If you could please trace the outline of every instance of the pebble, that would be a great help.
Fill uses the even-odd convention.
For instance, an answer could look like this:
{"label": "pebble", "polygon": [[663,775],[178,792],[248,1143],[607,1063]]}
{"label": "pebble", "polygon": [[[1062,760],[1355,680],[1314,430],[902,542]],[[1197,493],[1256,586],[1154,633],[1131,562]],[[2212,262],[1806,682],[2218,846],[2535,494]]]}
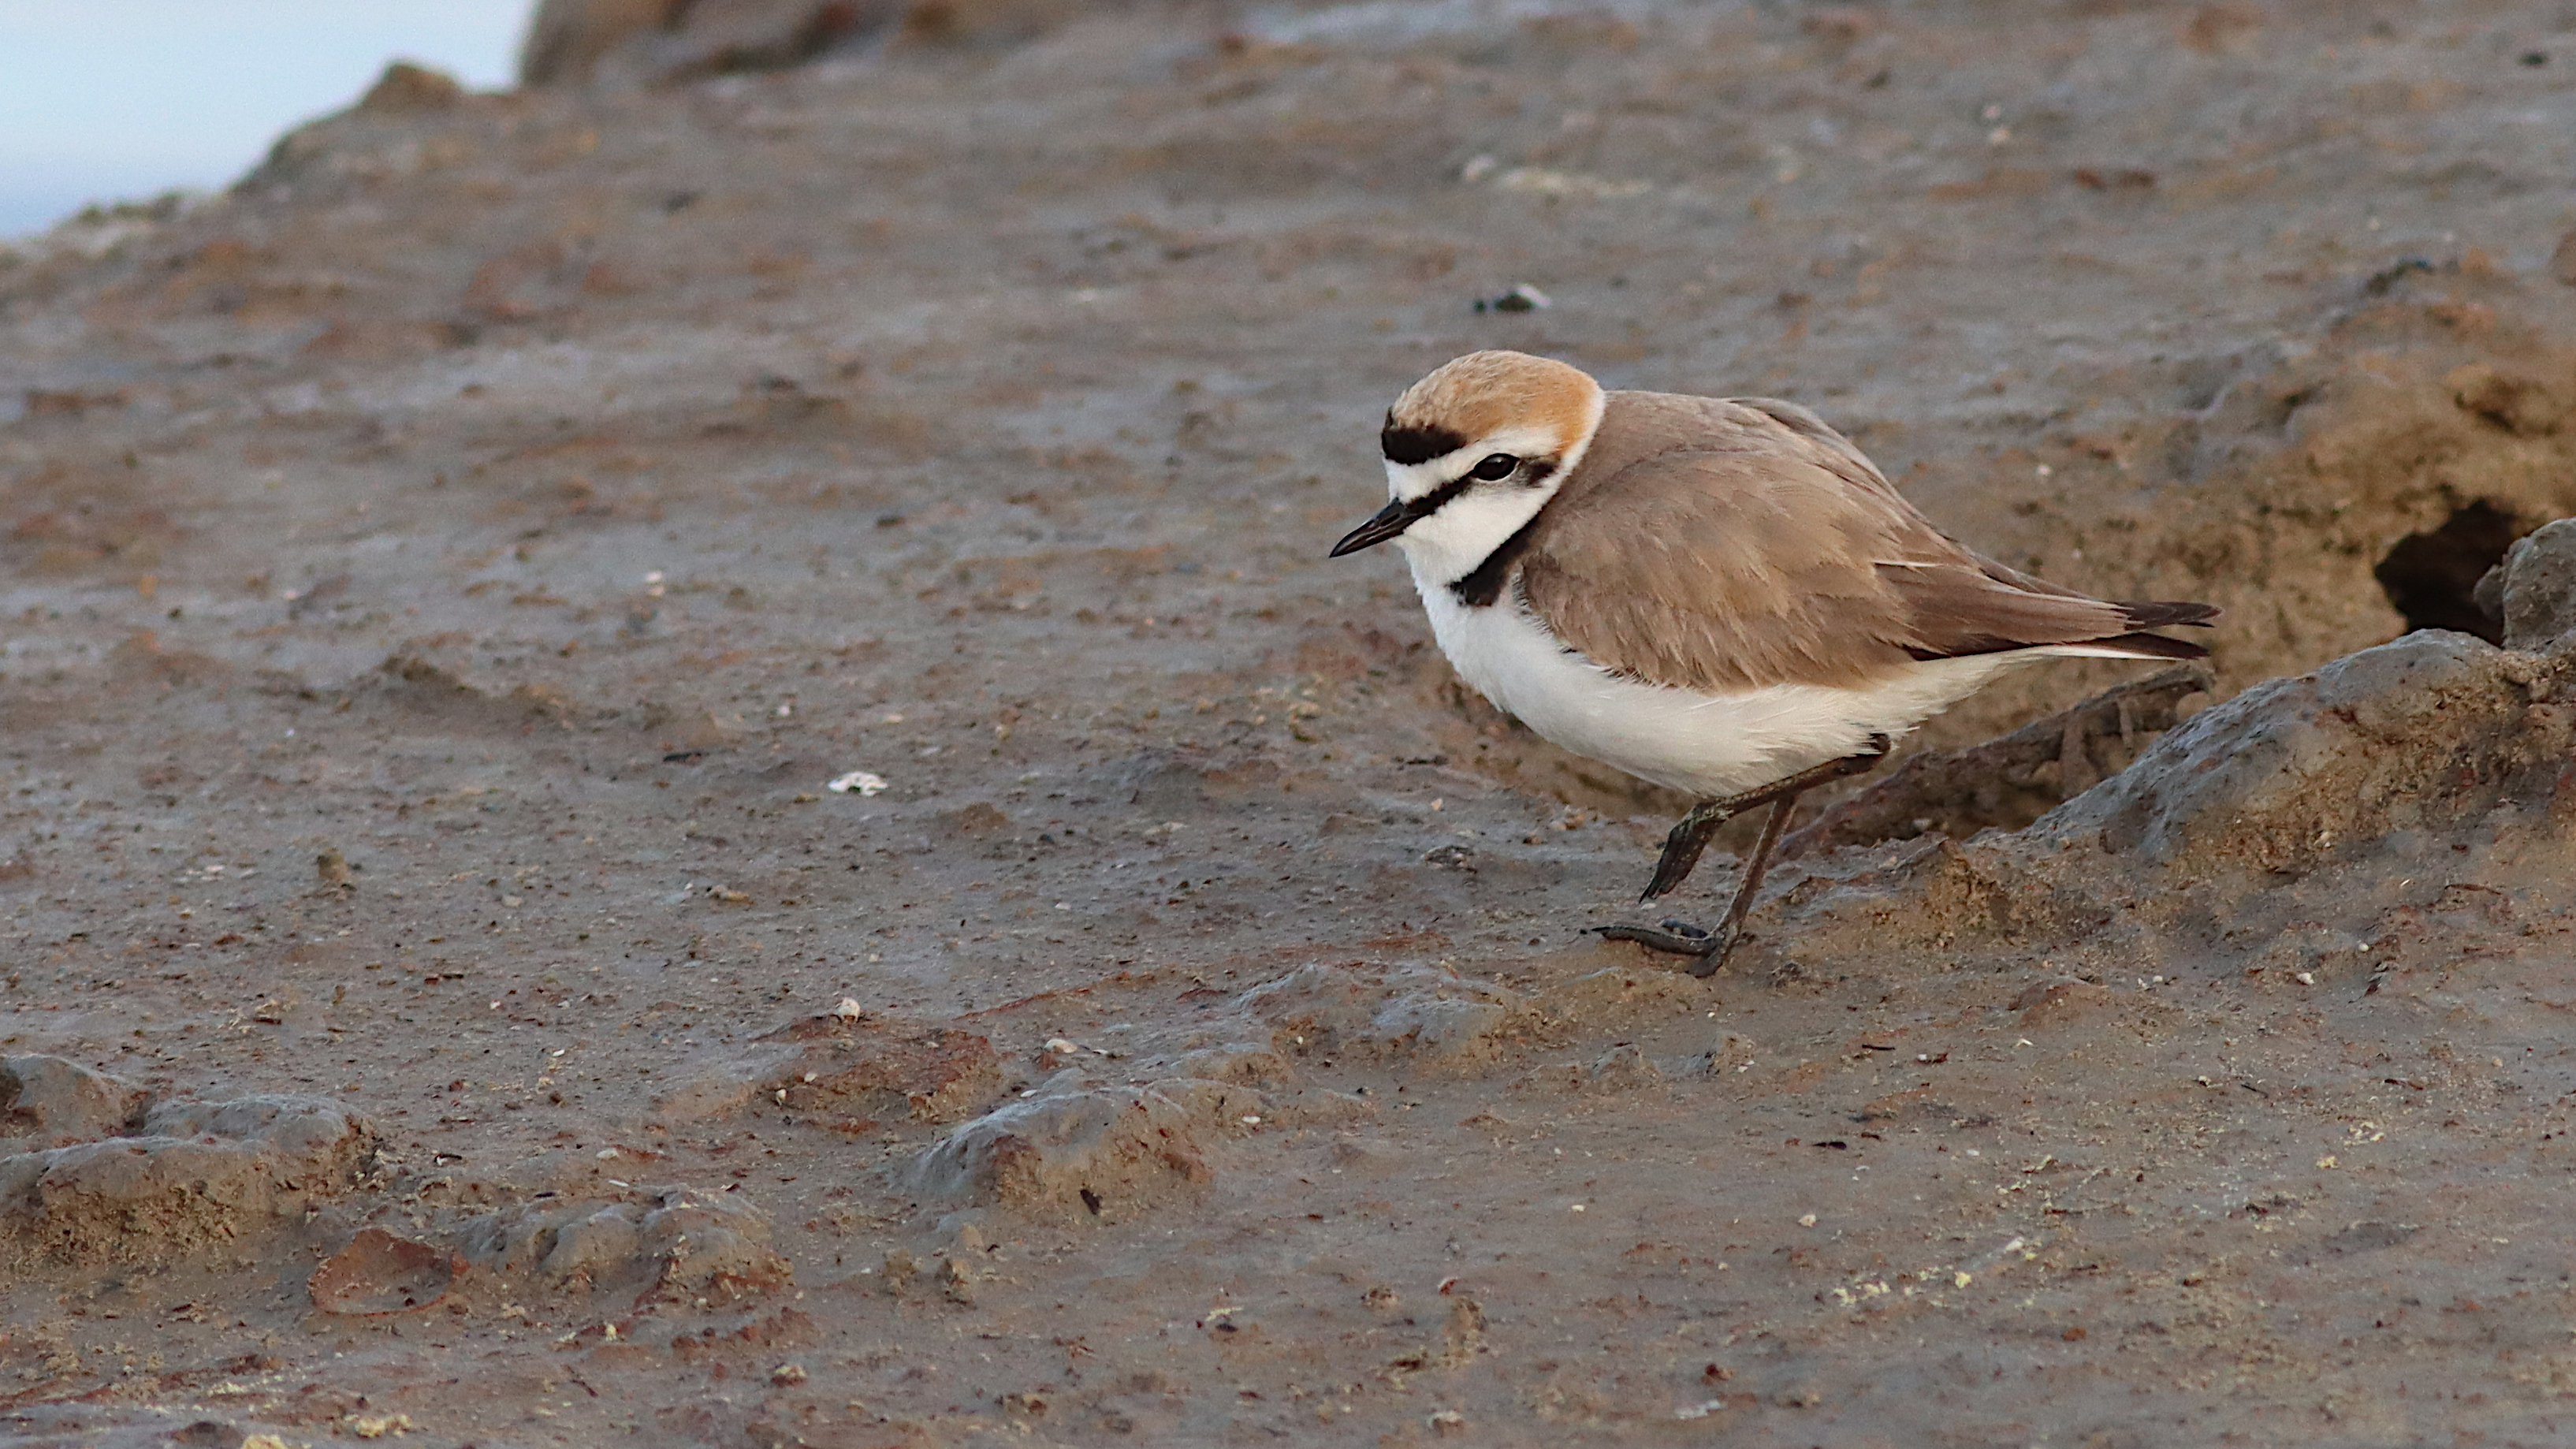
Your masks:
{"label": "pebble", "polygon": [[1525,313],[1552,307],[1552,299],[1538,289],[1527,284],[1516,284],[1497,297],[1489,299],[1479,298],[1474,304],[1475,312]]}

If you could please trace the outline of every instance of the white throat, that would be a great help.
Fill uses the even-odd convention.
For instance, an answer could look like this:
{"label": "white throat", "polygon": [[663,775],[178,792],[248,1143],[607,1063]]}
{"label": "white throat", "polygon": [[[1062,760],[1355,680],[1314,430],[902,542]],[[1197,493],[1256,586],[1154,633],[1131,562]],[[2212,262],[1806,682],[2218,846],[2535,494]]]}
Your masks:
{"label": "white throat", "polygon": [[1535,516],[1556,491],[1559,480],[1553,477],[1537,487],[1506,484],[1475,488],[1455,498],[1437,512],[1411,526],[1397,540],[1422,593],[1445,588],[1466,577]]}

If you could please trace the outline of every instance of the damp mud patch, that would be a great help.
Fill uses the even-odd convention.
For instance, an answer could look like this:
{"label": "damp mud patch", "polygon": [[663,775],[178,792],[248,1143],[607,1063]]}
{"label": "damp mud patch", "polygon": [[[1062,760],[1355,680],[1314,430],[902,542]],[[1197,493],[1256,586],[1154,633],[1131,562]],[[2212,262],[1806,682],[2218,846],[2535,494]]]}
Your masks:
{"label": "damp mud patch", "polygon": [[477,686],[446,667],[417,655],[398,653],[385,658],[373,681],[372,694],[385,704],[422,721],[461,732],[499,731],[516,734],[543,729],[560,730],[570,726],[575,707],[559,692],[545,685],[524,683],[497,695]]}
{"label": "damp mud patch", "polygon": [[973,1115],[1002,1091],[1002,1073],[988,1038],[950,1025],[923,1023],[883,1013],[819,1014],[787,1023],[730,1052],[710,1057],[684,1070],[680,1084],[655,1100],[657,1120],[687,1122],[729,1116],[757,1108],[783,1109],[794,1119],[814,1122],[850,1136],[872,1131],[882,1122],[955,1123]]}
{"label": "damp mud patch", "polygon": [[922,1200],[953,1206],[996,1204],[1039,1219],[1123,1218],[1205,1200],[1221,1179],[1222,1143],[1267,1132],[1342,1126],[1376,1119],[1378,1106],[1365,1096],[1298,1085],[1302,1062],[1365,1062],[1427,1078],[1476,1074],[1491,1069],[1542,1024],[1542,1018],[1520,994],[1497,983],[1430,966],[1378,967],[1356,962],[1307,966],[1233,994],[1209,1020],[1143,1036],[1129,1044],[1127,1083],[1106,1083],[1077,1065],[1086,1050],[1067,1040],[1051,1040],[1037,1059],[1053,1073],[1017,1098],[965,1124],[921,1152],[898,1176],[902,1190]]}

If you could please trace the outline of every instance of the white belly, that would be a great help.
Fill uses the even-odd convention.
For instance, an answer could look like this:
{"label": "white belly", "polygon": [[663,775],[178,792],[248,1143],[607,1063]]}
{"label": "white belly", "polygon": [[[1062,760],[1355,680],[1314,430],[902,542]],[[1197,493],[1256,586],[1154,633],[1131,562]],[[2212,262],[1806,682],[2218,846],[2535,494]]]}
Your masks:
{"label": "white belly", "polygon": [[1556,641],[1509,593],[1492,607],[1466,607],[1447,586],[1417,582],[1438,643],[1465,681],[1547,740],[1656,784],[1712,798],[1756,788],[1818,763],[1866,751],[1874,734],[1900,737],[2027,656],[1994,654],[1919,663],[1879,684],[1859,689],[1787,684],[1732,694],[1707,694],[1624,679]]}

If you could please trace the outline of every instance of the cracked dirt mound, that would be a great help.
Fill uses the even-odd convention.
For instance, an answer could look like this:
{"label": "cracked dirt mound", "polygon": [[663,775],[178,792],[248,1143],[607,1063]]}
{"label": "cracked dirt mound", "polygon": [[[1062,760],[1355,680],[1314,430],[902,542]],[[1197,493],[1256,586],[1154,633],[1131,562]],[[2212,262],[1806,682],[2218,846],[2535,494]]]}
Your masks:
{"label": "cracked dirt mound", "polygon": [[324,1099],[265,1094],[216,1103],[174,1101],[134,1107],[117,1117],[81,1110],[103,1096],[141,1097],[123,1084],[55,1057],[12,1058],[20,1106],[56,1143],[0,1158],[0,1238],[24,1270],[50,1262],[153,1261],[203,1254],[272,1227],[367,1180],[375,1169],[377,1135],[373,1125]]}

